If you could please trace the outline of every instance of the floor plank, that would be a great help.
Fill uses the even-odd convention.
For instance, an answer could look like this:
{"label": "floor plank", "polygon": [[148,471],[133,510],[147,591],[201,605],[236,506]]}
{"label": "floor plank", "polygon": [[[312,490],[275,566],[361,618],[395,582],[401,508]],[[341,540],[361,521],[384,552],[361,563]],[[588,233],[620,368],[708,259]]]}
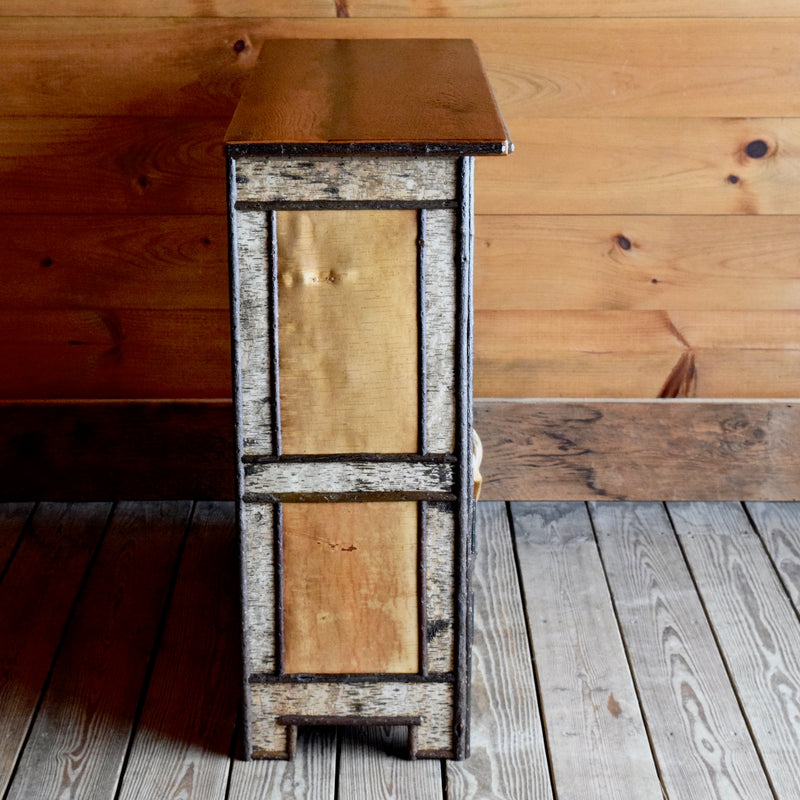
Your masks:
{"label": "floor plank", "polygon": [[73,799],[113,800],[124,760],[145,675],[192,503],[161,503],[125,503],[117,507],[67,632],[48,687],[20,762],[8,800],[41,800],[65,797]]}
{"label": "floor plank", "polygon": [[657,800],[663,796],[585,505],[581,503],[511,503],[518,555],[556,787],[560,800],[594,800],[598,798]]}
{"label": "floor plank", "polygon": [[190,529],[169,613],[143,710],[123,779],[120,800],[141,800],[145,798],[171,798],[212,800],[225,797],[240,691],[238,572],[238,552],[233,503],[198,503]]}
{"label": "floor plank", "polygon": [[34,715],[75,598],[80,589],[84,576],[103,534],[111,507],[109,503],[67,504],[44,503],[38,507],[0,587],[0,718],[0,797],[7,788]]}
{"label": "floor plank", "polygon": [[227,800],[272,800],[277,797],[286,800],[335,800],[337,735],[335,729],[299,727],[296,754],[293,761],[271,761],[263,760],[246,762],[238,759],[233,762],[230,788]]}
{"label": "floor plank", "polygon": [[0,505],[0,580],[23,531],[25,523],[28,519],[34,507],[34,503],[9,503]]}
{"label": "floor plank", "polygon": [[670,503],[668,508],[719,643],[725,655],[731,676],[777,797],[796,798],[800,779],[800,762],[797,757],[800,746],[800,624],[760,539],[752,528],[742,506],[737,503]]}
{"label": "floor plank", "polygon": [[781,503],[770,503],[752,502],[745,504],[765,546],[779,574],[796,610],[800,613],[800,503],[795,502]]}
{"label": "floor plank", "polygon": [[344,728],[340,730],[341,746],[338,786],[338,797],[349,800],[404,800],[409,797],[418,800],[442,800],[443,795],[441,765],[438,760],[426,759],[411,761],[403,757],[407,752],[407,728],[400,726],[382,728],[373,726],[365,728]]}
{"label": "floor plank", "polygon": [[549,800],[553,797],[524,616],[520,600],[520,594],[508,517],[505,503],[478,503],[476,535],[477,549],[473,577],[474,601],[474,636],[472,684],[471,756],[467,761],[447,763],[447,800],[471,800],[481,798],[496,800]]}
{"label": "floor plank", "polygon": [[735,696],[711,630],[662,503],[592,503],[590,509],[613,598],[663,782],[670,800],[694,800],[698,797],[731,800],[770,800],[773,796]]}

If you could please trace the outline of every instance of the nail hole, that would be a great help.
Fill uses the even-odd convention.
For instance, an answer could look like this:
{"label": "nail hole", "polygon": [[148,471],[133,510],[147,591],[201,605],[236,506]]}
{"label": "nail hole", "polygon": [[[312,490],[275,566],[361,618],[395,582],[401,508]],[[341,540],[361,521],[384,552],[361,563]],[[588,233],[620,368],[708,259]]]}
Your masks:
{"label": "nail hole", "polygon": [[246,47],[246,43],[241,39],[234,42],[233,48],[236,53],[241,53]]}
{"label": "nail hole", "polygon": [[740,180],[738,176],[732,174],[730,175],[729,175],[727,179],[729,183],[733,184],[737,184]]}
{"label": "nail hole", "polygon": [[46,257],[41,260],[41,266],[46,268],[52,266],[53,262],[53,259],[49,257]]}

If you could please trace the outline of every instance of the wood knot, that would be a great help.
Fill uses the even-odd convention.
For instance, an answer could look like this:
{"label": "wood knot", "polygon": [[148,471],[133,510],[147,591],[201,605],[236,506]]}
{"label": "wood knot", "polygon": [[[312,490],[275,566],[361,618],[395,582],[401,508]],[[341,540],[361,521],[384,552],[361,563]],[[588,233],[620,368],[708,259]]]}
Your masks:
{"label": "wood knot", "polygon": [[244,40],[240,39],[233,44],[233,49],[237,54],[243,52],[246,48],[246,44]]}
{"label": "wood knot", "polygon": [[769,151],[769,145],[764,140],[758,139],[748,143],[745,149],[746,154],[753,159],[759,159],[765,156]]}
{"label": "wood knot", "polygon": [[628,251],[632,248],[632,244],[631,239],[621,234],[616,237],[616,242],[619,247],[623,250]]}

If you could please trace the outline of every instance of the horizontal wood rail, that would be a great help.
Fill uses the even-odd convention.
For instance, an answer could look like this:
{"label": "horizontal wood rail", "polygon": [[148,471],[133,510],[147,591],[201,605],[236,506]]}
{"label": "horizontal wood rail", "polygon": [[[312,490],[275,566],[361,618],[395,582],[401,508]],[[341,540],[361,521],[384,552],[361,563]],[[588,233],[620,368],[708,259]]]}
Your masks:
{"label": "horizontal wood rail", "polygon": [[[747,401],[674,400],[650,401],[556,400],[475,400],[475,424],[484,443],[482,499],[534,499],[716,500],[733,499],[792,500],[800,498],[800,403],[789,400]],[[0,500],[48,499],[63,500],[202,498],[231,499],[234,495],[232,408],[227,400],[204,401],[74,401],[0,402]]]}

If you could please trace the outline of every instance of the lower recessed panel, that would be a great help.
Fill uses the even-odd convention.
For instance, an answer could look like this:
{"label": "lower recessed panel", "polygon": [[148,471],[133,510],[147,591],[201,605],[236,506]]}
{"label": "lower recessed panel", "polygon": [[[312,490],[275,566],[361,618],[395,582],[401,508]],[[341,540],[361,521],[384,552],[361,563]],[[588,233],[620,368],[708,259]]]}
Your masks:
{"label": "lower recessed panel", "polygon": [[418,510],[415,502],[364,502],[356,503],[288,503],[283,505],[283,543],[285,672],[325,674],[365,673],[416,673],[419,668],[418,542]]}

